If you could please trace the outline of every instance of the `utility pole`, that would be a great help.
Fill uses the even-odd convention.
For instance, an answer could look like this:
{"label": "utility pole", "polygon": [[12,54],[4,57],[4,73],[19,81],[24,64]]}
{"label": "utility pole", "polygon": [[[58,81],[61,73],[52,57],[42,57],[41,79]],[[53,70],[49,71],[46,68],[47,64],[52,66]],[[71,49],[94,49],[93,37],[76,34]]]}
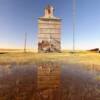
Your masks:
{"label": "utility pole", "polygon": [[73,51],[71,52],[75,53],[75,34],[76,22],[76,0],[73,0]]}
{"label": "utility pole", "polygon": [[27,37],[27,33],[25,32],[24,44],[24,53],[26,53],[26,49]]}

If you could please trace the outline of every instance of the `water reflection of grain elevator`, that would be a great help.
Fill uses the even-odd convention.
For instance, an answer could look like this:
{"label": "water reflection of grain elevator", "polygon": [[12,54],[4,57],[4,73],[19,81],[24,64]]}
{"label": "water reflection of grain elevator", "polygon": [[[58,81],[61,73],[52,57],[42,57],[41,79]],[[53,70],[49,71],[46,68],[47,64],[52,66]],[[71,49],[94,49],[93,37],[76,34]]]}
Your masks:
{"label": "water reflection of grain elevator", "polygon": [[61,84],[60,80],[61,70],[59,65],[49,64],[43,64],[45,65],[41,65],[37,66],[37,91],[38,89],[37,94],[37,100],[61,100],[61,96],[60,93],[61,95],[61,90],[60,85],[61,87],[60,82]]}
{"label": "water reflection of grain elevator", "polygon": [[53,13],[54,13],[54,8],[52,6],[48,5],[45,9],[44,14],[44,16],[39,18],[38,21],[38,52],[60,52],[61,48],[61,40],[60,40],[61,38],[60,36],[61,32],[61,19],[56,17],[55,17]]}

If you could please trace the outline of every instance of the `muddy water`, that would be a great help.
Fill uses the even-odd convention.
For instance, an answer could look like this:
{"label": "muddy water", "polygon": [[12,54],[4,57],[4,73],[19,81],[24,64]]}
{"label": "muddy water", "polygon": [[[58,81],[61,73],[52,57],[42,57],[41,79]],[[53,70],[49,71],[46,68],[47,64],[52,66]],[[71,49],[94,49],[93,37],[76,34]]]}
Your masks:
{"label": "muddy water", "polygon": [[18,65],[14,64],[10,65],[0,65],[0,100],[100,100],[100,80],[98,79],[95,78],[99,76],[100,76],[100,70],[95,69],[91,69],[91,67],[83,65],[75,64],[62,64],[64,65],[52,63],[47,63],[49,64],[28,65]]}

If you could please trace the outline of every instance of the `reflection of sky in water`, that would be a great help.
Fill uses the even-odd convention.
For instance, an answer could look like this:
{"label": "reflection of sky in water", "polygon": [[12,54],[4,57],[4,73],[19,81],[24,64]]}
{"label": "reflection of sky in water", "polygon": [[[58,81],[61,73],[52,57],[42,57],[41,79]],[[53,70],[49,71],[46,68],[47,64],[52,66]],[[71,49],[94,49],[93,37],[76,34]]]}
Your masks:
{"label": "reflection of sky in water", "polygon": [[60,65],[51,63],[47,64],[31,65],[14,65],[16,64],[8,65],[0,65],[0,100],[67,100],[99,100],[100,98],[100,81],[95,79],[96,76],[100,75],[100,72],[97,70],[91,68],[93,67],[87,68],[87,66],[75,64]]}

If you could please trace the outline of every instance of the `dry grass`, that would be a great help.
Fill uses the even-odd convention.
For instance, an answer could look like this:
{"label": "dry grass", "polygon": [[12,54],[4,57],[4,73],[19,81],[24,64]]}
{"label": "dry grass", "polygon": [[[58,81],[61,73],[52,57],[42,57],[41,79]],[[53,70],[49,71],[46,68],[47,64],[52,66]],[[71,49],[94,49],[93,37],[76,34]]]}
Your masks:
{"label": "dry grass", "polygon": [[98,53],[84,52],[80,52],[73,54],[68,52],[58,53],[17,53],[13,52],[12,54],[11,52],[9,53],[0,54],[0,64],[16,63],[33,63],[46,62],[51,61],[63,63],[69,62],[70,63],[78,63],[89,64],[93,64],[100,65],[100,54]]}

